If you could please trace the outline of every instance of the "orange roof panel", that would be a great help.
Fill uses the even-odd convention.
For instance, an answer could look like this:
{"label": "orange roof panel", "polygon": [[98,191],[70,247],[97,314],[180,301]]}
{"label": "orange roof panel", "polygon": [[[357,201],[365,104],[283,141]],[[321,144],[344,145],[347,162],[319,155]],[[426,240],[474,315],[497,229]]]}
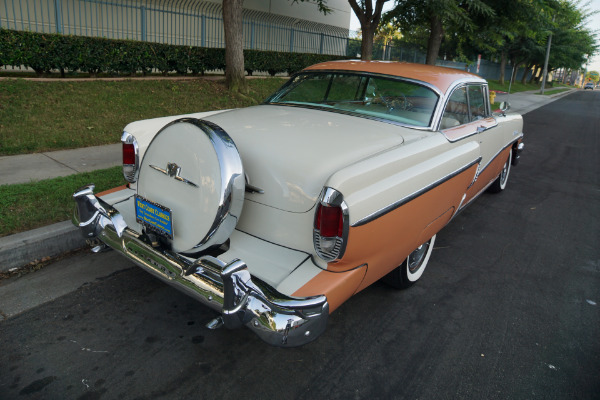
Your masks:
{"label": "orange roof panel", "polygon": [[485,82],[485,80],[475,74],[464,71],[458,69],[403,62],[383,61],[340,60],[338,61],[332,61],[316,64],[306,68],[305,70],[324,70],[357,71],[375,73],[401,77],[420,81],[431,84],[439,89],[442,93],[446,92],[453,82],[460,79],[469,79],[475,81]]}

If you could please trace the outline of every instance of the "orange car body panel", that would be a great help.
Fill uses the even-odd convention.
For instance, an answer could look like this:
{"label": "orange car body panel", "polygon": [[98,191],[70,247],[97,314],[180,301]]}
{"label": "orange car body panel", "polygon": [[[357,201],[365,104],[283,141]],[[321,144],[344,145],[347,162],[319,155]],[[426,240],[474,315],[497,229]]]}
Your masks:
{"label": "orange car body panel", "polygon": [[101,197],[109,194],[123,190],[128,188],[129,187],[128,184],[126,184],[121,186],[120,186],[110,189],[104,191],[97,194],[96,195],[97,197]]}
{"label": "orange car body panel", "polygon": [[364,265],[349,271],[339,273],[328,271],[323,271],[318,274],[293,294],[295,296],[304,297],[325,294],[329,305],[329,312],[331,313],[354,294],[356,293],[357,289],[363,280],[368,268]]}
{"label": "orange car body panel", "polygon": [[465,200],[463,203],[463,207],[473,200],[493,182],[497,178],[501,171],[509,156],[509,154],[512,150],[512,146],[509,146],[498,154],[479,175],[474,183],[467,191]]}
{"label": "orange car body panel", "polygon": [[[331,311],[353,294],[367,287],[384,276],[399,265],[412,251],[439,231],[450,221],[460,203],[465,192],[474,179],[477,163],[469,168],[394,210],[372,221],[360,226],[350,227],[346,252],[342,260],[328,264],[327,270],[321,273],[293,294],[299,296],[325,294],[328,299],[333,295]],[[367,264],[366,274],[362,273],[360,281],[356,282],[358,274],[356,267]],[[349,272],[353,275],[346,276]]]}

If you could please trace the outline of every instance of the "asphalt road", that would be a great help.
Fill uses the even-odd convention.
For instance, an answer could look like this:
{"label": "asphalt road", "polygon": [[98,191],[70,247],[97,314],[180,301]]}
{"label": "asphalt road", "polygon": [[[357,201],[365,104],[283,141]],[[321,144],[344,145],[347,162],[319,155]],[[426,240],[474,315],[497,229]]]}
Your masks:
{"label": "asphalt road", "polygon": [[[247,329],[210,331],[203,326],[216,315],[179,292],[109,254],[83,257],[107,257],[108,262],[122,262],[123,270],[0,323],[0,399],[101,399],[278,398],[318,399],[600,399],[600,206],[599,163],[600,91],[580,91],[525,115],[526,148],[519,166],[512,170],[506,191],[498,195],[484,194],[439,234],[431,261],[421,281],[408,291],[396,291],[378,283],[354,297],[332,315],[325,335],[303,348],[285,349],[269,347]],[[79,262],[77,257],[61,262]]]}

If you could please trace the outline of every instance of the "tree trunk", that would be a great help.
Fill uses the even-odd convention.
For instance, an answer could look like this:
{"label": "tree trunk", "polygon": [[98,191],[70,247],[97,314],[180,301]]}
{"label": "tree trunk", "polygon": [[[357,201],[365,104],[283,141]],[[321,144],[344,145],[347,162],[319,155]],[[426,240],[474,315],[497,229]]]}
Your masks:
{"label": "tree trunk", "polygon": [[507,60],[507,56],[505,51],[502,51],[501,54],[500,73],[499,83],[500,85],[504,85],[505,76],[505,72]]}
{"label": "tree trunk", "polygon": [[522,63],[523,62],[517,62],[515,63],[513,62],[514,67],[513,68],[511,76],[511,84],[514,84],[515,82],[518,70],[518,69]]}
{"label": "tree trunk", "polygon": [[538,66],[534,66],[534,67],[531,78],[529,79],[528,83],[532,84],[535,79],[537,72],[538,74],[539,68]]}
{"label": "tree trunk", "polygon": [[522,84],[526,84],[527,80],[527,76],[529,72],[533,68],[533,64],[527,64],[525,69],[523,73],[523,75],[521,81]]}
{"label": "tree trunk", "polygon": [[371,60],[373,55],[373,44],[375,29],[376,28],[371,25],[367,26],[363,26],[362,29],[361,55],[361,60]]}
{"label": "tree trunk", "polygon": [[441,18],[435,15],[431,17],[430,22],[431,32],[428,41],[427,55],[426,60],[426,64],[431,65],[435,65],[438,55],[444,33]]}
{"label": "tree trunk", "polygon": [[243,41],[242,11],[243,0],[223,0],[223,19],[225,35],[225,71],[226,85],[230,91],[244,93],[248,93],[247,82],[245,81],[244,68]]}
{"label": "tree trunk", "polygon": [[362,36],[361,47],[361,60],[371,60],[373,56],[373,38],[380,21],[383,5],[387,0],[377,0],[374,8],[371,0],[366,1],[362,1],[360,5],[358,4],[357,0],[347,0],[361,25]]}

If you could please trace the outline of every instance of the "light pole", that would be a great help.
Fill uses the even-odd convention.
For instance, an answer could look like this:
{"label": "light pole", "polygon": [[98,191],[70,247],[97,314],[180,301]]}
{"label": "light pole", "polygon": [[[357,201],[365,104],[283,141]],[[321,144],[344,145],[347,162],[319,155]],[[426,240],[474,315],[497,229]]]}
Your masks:
{"label": "light pole", "polygon": [[[552,37],[552,30],[551,30],[548,38],[546,55],[545,57],[545,61],[543,71],[543,77],[541,89],[541,94],[543,95],[544,94],[547,77],[548,69],[548,65],[550,52]],[[552,22],[553,24],[555,20],[555,16],[553,16]]]}

